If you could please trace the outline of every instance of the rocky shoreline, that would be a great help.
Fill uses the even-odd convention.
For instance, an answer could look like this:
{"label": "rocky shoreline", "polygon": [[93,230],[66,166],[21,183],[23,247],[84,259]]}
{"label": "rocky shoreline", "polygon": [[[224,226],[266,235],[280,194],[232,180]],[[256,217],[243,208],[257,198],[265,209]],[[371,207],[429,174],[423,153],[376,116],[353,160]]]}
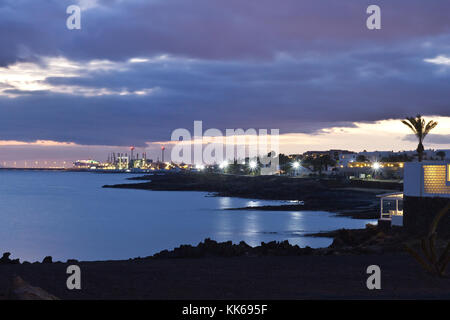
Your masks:
{"label": "rocky shoreline", "polygon": [[[384,230],[377,226],[367,225],[365,229],[351,230],[344,229],[311,235],[333,237],[333,242],[329,247],[316,249],[291,245],[288,241],[263,243],[253,248],[244,242],[235,245],[230,241],[221,243],[207,238],[196,246],[182,245],[172,250],[164,250],[151,256],[132,258],[127,260],[80,262],[72,259],[65,262],[53,262],[51,257],[45,257],[42,262],[29,263],[10,258],[10,254],[6,252],[0,260],[0,299],[44,299],[48,300],[63,299],[343,299],[368,298],[437,299],[450,299],[450,277],[436,278],[425,272],[403,248],[405,242],[414,241],[399,228]],[[373,264],[380,265],[383,273],[383,289],[375,293],[365,288],[366,267]],[[82,290],[68,290],[66,286],[67,275],[66,268],[73,263],[81,268],[83,280]]]}
{"label": "rocky shoreline", "polygon": [[[151,256],[143,257],[130,258],[129,261],[164,259],[198,258],[217,257],[244,257],[282,256],[321,255],[362,254],[380,254],[388,252],[405,252],[403,244],[414,239],[400,228],[383,229],[375,225],[367,224],[365,229],[344,229],[305,235],[312,237],[324,237],[333,238],[333,242],[329,247],[319,248],[312,248],[308,246],[302,248],[297,245],[291,245],[287,240],[279,242],[273,241],[267,243],[263,242],[258,246],[253,247],[242,241],[238,244],[233,244],[232,241],[220,242],[207,238],[196,246],[192,245],[181,245],[171,250],[164,250]],[[63,263],[59,261],[54,262],[51,256],[47,256],[40,262],[34,262],[32,263],[25,261],[21,263],[19,259],[10,259],[10,252],[5,252],[0,260],[0,265],[13,264],[42,264]],[[65,263],[78,263],[79,261],[75,259],[70,259]]]}
{"label": "rocky shoreline", "polygon": [[291,204],[287,205],[235,208],[229,210],[259,210],[282,211],[305,210],[334,212],[339,215],[355,218],[368,219],[379,218],[379,200],[376,196],[377,194],[401,189],[401,183],[368,181],[347,181],[335,179],[301,178],[296,178],[280,176],[241,176],[205,173],[184,173],[176,174],[145,176],[130,178],[129,180],[146,182],[111,185],[105,185],[104,188],[121,188],[166,191],[201,191],[211,193],[217,196],[235,197],[270,200],[303,200],[304,205]]}
{"label": "rocky shoreline", "polygon": [[380,215],[378,202],[374,200],[374,202],[370,204],[364,203],[358,208],[351,210],[346,210],[338,205],[333,204],[330,206],[326,204],[317,204],[301,205],[297,204],[281,205],[249,206],[247,207],[229,208],[223,210],[246,210],[269,211],[329,211],[334,213],[338,216],[349,217],[355,219],[378,219]]}
{"label": "rocky shoreline", "polygon": [[[164,250],[151,256],[112,261],[78,261],[72,258],[65,262],[55,261],[49,255],[40,262],[29,262],[11,258],[11,254],[6,251],[0,259],[0,299],[224,299],[353,299],[357,298],[450,299],[450,277],[438,279],[425,272],[405,249],[405,243],[414,248],[421,248],[420,240],[406,233],[402,228],[368,225],[363,229],[343,229],[306,235],[312,237],[333,237],[332,245],[324,248],[299,247],[286,241],[273,241],[252,247],[246,243],[218,242],[208,238],[196,245],[182,245],[172,250]],[[283,177],[246,177],[240,176],[188,174],[184,175],[147,176],[130,179],[145,182],[116,185],[103,187],[152,190],[197,191],[209,192],[215,195],[274,200],[303,200],[304,204],[297,203],[278,206],[231,208],[226,210],[244,210],[297,211],[301,210],[328,211],[351,217],[368,219],[378,217],[378,199],[375,194],[396,189],[385,189],[385,185],[373,184],[367,187],[360,181],[355,185],[333,180],[317,179],[299,179]],[[376,293],[368,291],[365,285],[367,265],[379,264],[383,273],[383,290]],[[83,291],[68,291],[66,285],[66,267],[74,263],[83,270]],[[442,252],[448,240],[438,238],[435,249]]]}
{"label": "rocky shoreline", "polygon": [[412,237],[398,228],[383,229],[374,225],[368,224],[365,229],[341,229],[329,232],[324,232],[306,235],[313,237],[326,237],[333,238],[333,242],[329,247],[321,248],[300,247],[297,245],[291,245],[287,240],[279,242],[273,241],[266,243],[262,242],[259,246],[252,247],[242,241],[238,244],[234,244],[230,241],[220,243],[208,238],[201,242],[197,246],[187,245],[182,245],[170,251],[164,250],[150,257],[136,259],[157,259],[190,258],[219,257],[228,257],[245,256],[250,257],[273,256],[292,256],[311,255],[374,254],[381,254],[389,252],[405,253],[404,244],[416,239]]}

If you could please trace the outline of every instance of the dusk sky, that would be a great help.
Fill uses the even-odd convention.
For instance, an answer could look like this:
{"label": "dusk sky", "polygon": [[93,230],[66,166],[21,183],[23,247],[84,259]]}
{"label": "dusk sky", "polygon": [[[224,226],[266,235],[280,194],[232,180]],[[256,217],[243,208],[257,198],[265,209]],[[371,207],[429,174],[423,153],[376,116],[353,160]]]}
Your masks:
{"label": "dusk sky", "polygon": [[[156,159],[160,145],[169,140],[173,129],[184,128],[193,131],[193,120],[202,120],[204,129],[249,128],[281,129],[280,152],[290,153],[337,148],[353,150],[413,150],[417,144],[399,119],[419,113],[440,123],[425,141],[425,148],[450,149],[450,2],[439,0],[368,1],[360,0],[190,0],[0,0],[0,162],[43,160],[54,161],[94,158],[105,160],[109,151],[126,152],[128,146],[135,145],[139,153],[145,150]],[[73,3],[81,6],[81,30],[68,30],[66,8]],[[380,5],[382,30],[368,30],[366,8],[372,4]]]}

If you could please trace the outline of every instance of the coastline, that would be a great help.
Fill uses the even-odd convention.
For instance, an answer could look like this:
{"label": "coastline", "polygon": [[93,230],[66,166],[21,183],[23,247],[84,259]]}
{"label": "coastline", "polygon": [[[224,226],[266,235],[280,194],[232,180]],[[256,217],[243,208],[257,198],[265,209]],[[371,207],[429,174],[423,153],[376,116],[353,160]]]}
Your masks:
{"label": "coastline", "polygon": [[[186,300],[205,299],[233,299],[238,300],[261,299],[265,300],[282,299],[450,299],[449,287],[450,281],[432,278],[423,272],[409,256],[396,254],[380,255],[371,255],[353,256],[303,256],[250,258],[246,257],[190,259],[170,259],[139,261],[84,262],[78,264],[82,271],[82,289],[69,291],[66,287],[66,269],[68,264],[0,266],[0,299],[6,299],[10,280],[13,274],[20,274],[23,279],[32,285],[39,287],[61,299],[67,300],[126,299]],[[368,290],[365,284],[367,278],[366,267],[374,263],[382,266],[383,274],[382,290]]]}
{"label": "coastline", "polygon": [[233,208],[227,208],[223,210],[246,210],[269,211],[329,211],[333,213],[337,216],[348,217],[355,219],[375,219],[379,218],[379,208],[375,202],[372,206],[368,206],[364,208],[355,209],[351,210],[340,209],[341,211],[337,210],[335,206],[319,205],[279,205],[253,206]]}
{"label": "coastline", "polygon": [[[399,229],[383,230],[378,227],[368,225],[365,229],[342,229],[305,236],[334,238],[330,247],[316,249],[291,245],[287,241],[263,243],[259,246],[251,247],[244,243],[218,242],[207,239],[197,245],[181,245],[173,250],[164,250],[149,257],[137,257],[126,260],[87,261],[69,260],[65,262],[53,262],[49,256],[41,262],[29,263],[7,258],[0,262],[0,300],[8,298],[8,292],[13,275],[18,275],[33,286],[39,287],[61,299],[288,299],[435,299],[450,299],[450,279],[437,279],[425,273],[413,258],[404,251],[403,243],[412,240]],[[312,210],[329,211],[358,218],[366,218],[378,213],[376,194],[386,191],[378,186],[365,188],[325,179],[296,179],[281,177],[251,177],[183,175],[159,176],[132,177],[130,181],[145,181],[141,183],[122,184],[104,187],[172,191],[205,191],[220,196],[246,197],[259,199],[282,200],[303,200],[306,205],[292,204],[273,206],[230,208],[224,210],[260,210],[281,211]],[[379,264],[383,271],[383,290],[376,292],[368,291],[365,285],[367,265]],[[84,280],[82,291],[68,291],[65,285],[67,277],[66,268],[74,264],[81,268]]]}
{"label": "coastline", "polygon": [[[265,300],[280,299],[450,299],[449,287],[450,283],[449,279],[435,279],[424,273],[409,256],[397,254],[377,255],[372,254],[355,256],[302,256],[250,258],[246,257],[190,259],[170,259],[139,261],[120,261],[79,263],[82,273],[82,289],[69,291],[66,287],[66,269],[68,264],[1,266],[0,283],[0,299],[7,298],[6,293],[11,277],[15,272],[32,285],[39,287],[61,299],[73,300],[108,299],[152,299],[161,300],[172,299],[176,300],[213,299],[261,299]],[[366,267],[372,264],[379,264],[383,269],[382,290],[368,290],[365,284],[367,278]]]}
{"label": "coastline", "polygon": [[[130,183],[111,185],[104,185],[103,188],[116,188],[165,191],[199,191],[211,193],[216,196],[271,200],[303,201],[304,205],[294,204],[233,208],[229,208],[224,210],[250,210],[273,211],[326,211],[335,213],[339,216],[344,216],[359,219],[375,219],[379,217],[379,200],[376,195],[382,193],[397,191],[402,188],[400,183],[387,183],[372,181],[343,181],[334,179],[304,178],[297,178],[277,176],[240,176],[217,174],[202,174],[185,173],[181,174],[173,174],[135,177],[127,179],[135,183]],[[133,181],[145,181],[137,183]]]}
{"label": "coastline", "polygon": [[[61,299],[190,299],[270,299],[450,299],[450,278],[436,278],[424,272],[414,259],[406,253],[398,250],[386,251],[346,251],[344,246],[335,245],[325,250],[289,246],[286,242],[265,244],[255,249],[261,254],[246,254],[248,249],[245,244],[234,245],[234,252],[229,243],[217,243],[210,240],[206,240],[197,247],[187,246],[180,246],[178,250],[166,251],[151,257],[124,260],[80,262],[74,260],[66,262],[26,263],[0,264],[0,300],[7,299],[11,280],[16,274],[32,285],[36,286]],[[382,290],[368,291],[365,282],[367,278],[366,269],[371,264],[379,265],[383,271]],[[82,290],[66,290],[67,266],[77,264],[82,271]],[[201,248],[205,254],[200,256],[193,248]],[[376,228],[368,232],[377,232]]]}

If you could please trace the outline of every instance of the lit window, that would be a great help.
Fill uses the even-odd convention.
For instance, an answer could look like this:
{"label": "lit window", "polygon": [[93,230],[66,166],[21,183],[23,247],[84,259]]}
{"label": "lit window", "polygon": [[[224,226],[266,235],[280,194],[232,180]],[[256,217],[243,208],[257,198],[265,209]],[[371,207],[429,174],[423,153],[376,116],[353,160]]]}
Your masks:
{"label": "lit window", "polygon": [[448,165],[423,165],[424,173],[424,189],[425,193],[432,194],[450,194],[450,185],[448,177],[449,177],[448,171],[449,169]]}
{"label": "lit window", "polygon": [[450,186],[450,164],[447,164],[447,177],[446,181],[447,180],[446,182],[447,186]]}

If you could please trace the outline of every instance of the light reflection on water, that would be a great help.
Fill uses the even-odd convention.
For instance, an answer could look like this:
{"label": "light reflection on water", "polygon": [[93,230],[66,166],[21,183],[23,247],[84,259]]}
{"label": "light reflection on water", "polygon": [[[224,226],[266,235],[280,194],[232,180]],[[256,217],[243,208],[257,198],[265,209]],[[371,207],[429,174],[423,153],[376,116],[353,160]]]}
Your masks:
{"label": "light reflection on water", "polygon": [[222,210],[228,208],[281,204],[279,201],[254,200],[226,197],[205,197],[206,193],[194,192],[171,192],[113,189],[101,189],[102,184],[123,183],[127,175],[37,171],[10,171],[0,170],[0,252],[10,251],[14,257],[30,261],[40,260],[47,255],[52,255],[55,261],[73,258],[84,260],[125,259],[138,256],[147,256],[164,249],[171,249],[182,244],[196,244],[208,237],[220,241],[232,241],[236,243],[243,240],[252,245],[258,245],[262,242],[288,240],[293,244],[315,247],[329,246],[331,239],[302,237],[306,233],[330,230],[341,228],[363,228],[369,221],[337,217],[325,212],[307,212],[239,210]]}

